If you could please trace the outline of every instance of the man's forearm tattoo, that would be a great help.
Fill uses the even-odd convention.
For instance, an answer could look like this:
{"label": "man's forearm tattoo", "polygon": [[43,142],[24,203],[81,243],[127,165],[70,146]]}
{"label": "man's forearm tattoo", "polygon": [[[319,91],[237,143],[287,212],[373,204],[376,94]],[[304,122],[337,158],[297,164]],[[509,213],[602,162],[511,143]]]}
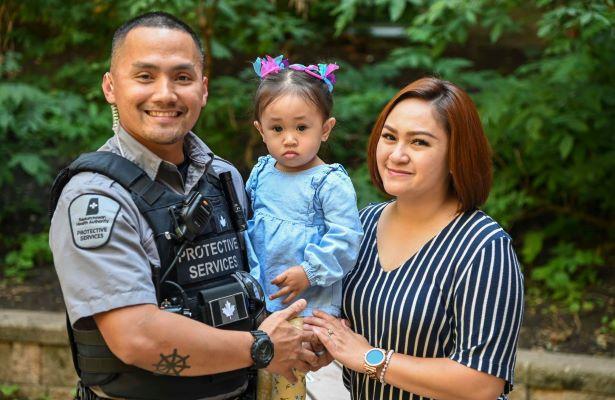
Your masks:
{"label": "man's forearm tattoo", "polygon": [[160,361],[156,364],[152,364],[156,368],[154,372],[160,374],[175,376],[180,376],[180,373],[186,369],[191,367],[187,364],[187,360],[190,356],[188,355],[182,356],[177,353],[177,349],[174,349],[172,353],[168,355],[160,354]]}

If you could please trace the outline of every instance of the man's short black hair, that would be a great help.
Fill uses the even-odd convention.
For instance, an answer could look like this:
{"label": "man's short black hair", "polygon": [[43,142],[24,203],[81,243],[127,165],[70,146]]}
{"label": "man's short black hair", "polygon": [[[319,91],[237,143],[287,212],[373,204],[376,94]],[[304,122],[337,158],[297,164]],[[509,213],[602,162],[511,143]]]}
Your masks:
{"label": "man's short black hair", "polygon": [[200,38],[191,27],[176,17],[168,13],[159,11],[145,13],[126,22],[115,31],[112,41],[112,61],[115,56],[117,51],[129,32],[134,29],[140,27],[148,27],[174,29],[183,31],[189,34],[192,38],[199,52],[201,64],[204,62],[204,52]]}

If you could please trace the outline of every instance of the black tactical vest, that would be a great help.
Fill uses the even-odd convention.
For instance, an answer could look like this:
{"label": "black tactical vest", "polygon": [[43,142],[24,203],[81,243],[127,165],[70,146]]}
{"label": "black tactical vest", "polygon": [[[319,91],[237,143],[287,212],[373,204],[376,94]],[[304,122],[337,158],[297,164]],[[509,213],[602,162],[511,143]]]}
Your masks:
{"label": "black tactical vest", "polygon": [[[75,174],[86,171],[100,173],[116,181],[127,190],[154,233],[161,264],[160,270],[152,266],[154,284],[175,263],[164,283],[158,284],[157,293],[160,308],[183,315],[218,328],[249,331],[256,329],[257,319],[264,311],[264,301],[259,284],[248,276],[242,236],[234,214],[241,210],[229,203],[220,179],[209,167],[195,188],[211,206],[211,215],[201,233],[178,254],[183,242],[177,238],[177,215],[193,191],[185,197],[150,179],[140,167],[115,153],[99,151],[82,155],[59,173],[51,189],[50,212],[52,216],[63,188]],[[98,330],[81,330],[67,325],[76,369],[84,386],[99,386],[107,396],[129,399],[198,399],[239,392],[248,384],[248,370],[241,370],[201,377],[178,377],[156,374],[123,363],[111,353]],[[179,366],[187,360],[169,354],[165,368],[175,363]]]}

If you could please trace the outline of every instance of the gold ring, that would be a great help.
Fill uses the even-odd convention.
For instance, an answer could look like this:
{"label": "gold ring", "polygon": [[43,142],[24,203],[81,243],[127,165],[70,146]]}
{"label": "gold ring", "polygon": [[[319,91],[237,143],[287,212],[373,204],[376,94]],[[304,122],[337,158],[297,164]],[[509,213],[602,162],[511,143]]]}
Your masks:
{"label": "gold ring", "polygon": [[330,328],[328,328],[327,331],[328,336],[331,337],[333,334],[334,336],[334,331]]}

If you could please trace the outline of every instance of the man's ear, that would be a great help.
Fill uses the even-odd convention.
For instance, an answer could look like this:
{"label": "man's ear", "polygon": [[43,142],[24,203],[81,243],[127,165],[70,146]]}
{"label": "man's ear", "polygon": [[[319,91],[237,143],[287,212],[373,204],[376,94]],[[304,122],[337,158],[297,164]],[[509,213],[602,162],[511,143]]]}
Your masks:
{"label": "man's ear", "polygon": [[262,139],[264,143],[266,143],[265,136],[263,132],[262,127],[259,121],[255,120],[253,123],[254,126],[257,130],[261,136]]}
{"label": "man's ear", "polygon": [[336,119],[332,117],[331,117],[324,122],[323,127],[323,131],[321,139],[322,142],[326,142],[329,138],[330,134],[336,123]]}
{"label": "man's ear", "polygon": [[116,102],[114,91],[113,79],[111,74],[110,72],[106,72],[103,76],[102,84],[101,85],[104,95],[106,99],[109,104],[115,104]]}
{"label": "man's ear", "polygon": [[203,76],[203,82],[202,80],[203,89],[202,106],[201,105],[202,109],[207,104],[208,94],[208,78],[205,76]]}

